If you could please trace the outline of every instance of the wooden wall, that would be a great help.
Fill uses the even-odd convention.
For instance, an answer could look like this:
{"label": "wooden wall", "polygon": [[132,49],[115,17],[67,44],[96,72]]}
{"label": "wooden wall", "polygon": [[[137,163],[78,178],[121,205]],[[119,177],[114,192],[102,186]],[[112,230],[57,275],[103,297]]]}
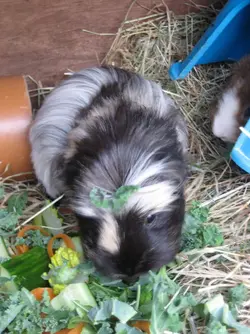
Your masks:
{"label": "wooden wall", "polygon": [[[35,78],[41,80],[46,84],[53,84],[68,69],[77,70],[83,67],[94,65],[98,63],[97,59],[102,59],[109,48],[113,38],[112,36],[101,37],[82,32],[83,29],[99,32],[115,33],[126,15],[132,0],[0,0],[0,75],[8,75],[29,74]],[[140,0],[134,5],[129,17],[139,17],[147,13],[146,8],[151,8],[156,4],[162,4],[162,0]],[[187,4],[188,0],[164,0],[168,7],[178,13],[191,11]],[[197,4],[207,5],[212,3],[216,0],[196,0]]]}

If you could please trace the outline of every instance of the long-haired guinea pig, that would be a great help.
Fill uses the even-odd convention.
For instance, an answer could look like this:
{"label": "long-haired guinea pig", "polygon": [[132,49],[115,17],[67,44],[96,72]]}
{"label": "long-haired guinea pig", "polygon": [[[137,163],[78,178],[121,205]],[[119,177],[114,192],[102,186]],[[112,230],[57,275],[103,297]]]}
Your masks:
{"label": "long-haired guinea pig", "polygon": [[250,116],[250,56],[246,56],[233,66],[232,75],[226,87],[212,111],[212,130],[214,135],[226,142],[235,142],[240,134],[240,127],[245,125]]}
{"label": "long-haired guinea pig", "polygon": [[[30,140],[32,148],[32,159],[37,177],[52,198],[64,193],[68,202],[78,219],[84,248],[88,257],[104,275],[124,279],[132,278],[166,264],[174,258],[178,250],[185,209],[184,188],[187,172],[186,154],[187,150],[187,130],[185,122],[171,99],[165,95],[159,85],[127,71],[111,67],[100,67],[80,71],[61,83],[47,98],[36,116],[30,132]],[[131,195],[119,212],[95,206],[90,199],[90,192],[97,187],[113,194],[119,187],[128,185],[138,186],[139,190]]]}

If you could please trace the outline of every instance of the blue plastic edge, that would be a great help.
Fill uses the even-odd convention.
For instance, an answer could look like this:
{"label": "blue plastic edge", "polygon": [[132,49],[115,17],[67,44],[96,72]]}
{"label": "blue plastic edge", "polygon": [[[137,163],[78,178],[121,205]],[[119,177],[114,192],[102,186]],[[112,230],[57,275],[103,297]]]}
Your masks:
{"label": "blue plastic edge", "polygon": [[[234,146],[231,152],[231,158],[239,167],[245,171],[245,172],[250,173],[250,157],[246,156],[242,150],[241,147],[242,149],[243,144],[248,143],[249,141],[249,145],[250,147],[250,138],[243,133],[241,133]],[[250,119],[245,126],[245,127],[249,132],[250,128]]]}
{"label": "blue plastic edge", "polygon": [[210,26],[185,60],[181,62],[176,62],[172,64],[169,70],[170,79],[175,80],[180,79],[184,79],[192,69],[197,64],[199,60],[205,53],[218,36],[226,27],[239,12],[247,5],[249,5],[250,1],[248,0],[239,2],[238,5],[236,1],[229,1],[221,11],[218,15],[215,20]]}

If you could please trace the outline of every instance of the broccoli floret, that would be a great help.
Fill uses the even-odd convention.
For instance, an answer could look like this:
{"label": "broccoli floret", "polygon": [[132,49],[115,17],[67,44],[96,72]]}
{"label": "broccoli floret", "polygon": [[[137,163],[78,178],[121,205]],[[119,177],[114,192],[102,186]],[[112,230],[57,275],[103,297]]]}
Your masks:
{"label": "broccoli floret", "polygon": [[69,284],[74,280],[78,273],[78,269],[77,267],[80,263],[80,259],[77,252],[69,248],[60,247],[55,254],[51,259],[51,264],[49,264],[50,272],[43,274],[43,278],[48,280],[53,289],[54,293],[58,294]]}

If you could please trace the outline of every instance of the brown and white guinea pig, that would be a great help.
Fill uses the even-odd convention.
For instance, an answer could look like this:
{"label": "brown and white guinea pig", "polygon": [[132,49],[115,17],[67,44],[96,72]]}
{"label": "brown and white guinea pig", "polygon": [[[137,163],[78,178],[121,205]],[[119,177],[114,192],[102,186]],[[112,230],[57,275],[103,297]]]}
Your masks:
{"label": "brown and white guinea pig", "polygon": [[[30,131],[30,139],[32,150],[32,159],[37,177],[52,198],[64,193],[71,207],[77,216],[85,250],[89,259],[93,261],[98,269],[107,276],[124,279],[133,278],[150,270],[158,268],[172,260],[178,251],[185,207],[184,192],[184,185],[187,174],[187,166],[185,157],[187,149],[187,129],[183,118],[171,99],[165,95],[159,85],[127,71],[111,67],[100,67],[80,71],[61,83],[47,98],[38,112]],[[113,193],[123,185],[139,186],[139,190],[129,197],[128,201],[118,213],[111,210],[96,207],[90,200],[90,193],[93,188],[100,188]]]}
{"label": "brown and white guinea pig", "polygon": [[240,134],[240,127],[245,125],[250,116],[250,56],[246,56],[236,63],[233,67],[232,75],[226,87],[212,111],[212,130],[214,135],[226,142],[234,143]]}

